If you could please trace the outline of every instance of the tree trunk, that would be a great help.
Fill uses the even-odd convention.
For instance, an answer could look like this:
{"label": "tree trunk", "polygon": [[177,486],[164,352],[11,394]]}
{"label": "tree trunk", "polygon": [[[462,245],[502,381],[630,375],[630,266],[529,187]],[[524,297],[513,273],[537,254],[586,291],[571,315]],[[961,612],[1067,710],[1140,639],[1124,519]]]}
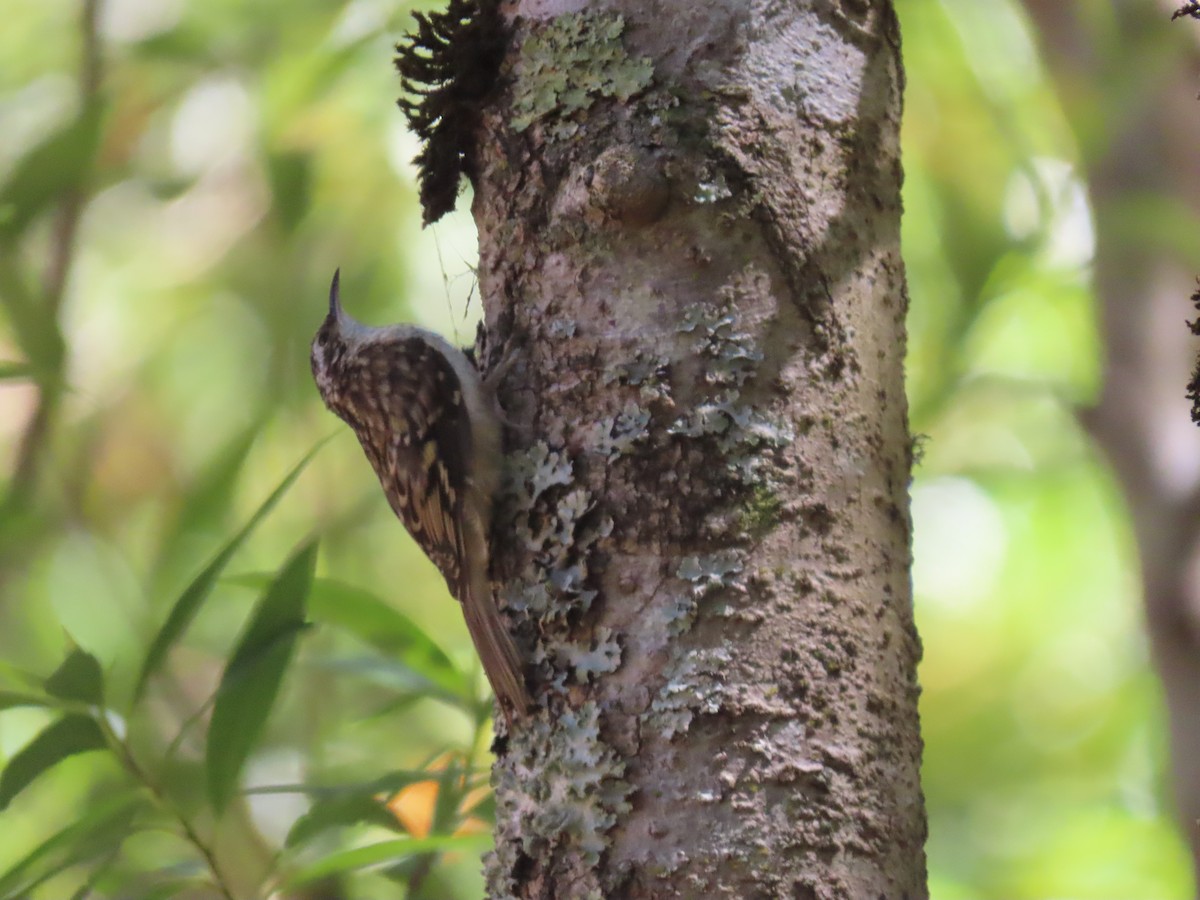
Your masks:
{"label": "tree trunk", "polygon": [[[1043,0],[1026,0],[1068,110],[1111,109],[1111,134],[1089,166],[1088,178],[1097,221],[1096,286],[1101,305],[1105,339],[1105,387],[1097,407],[1085,413],[1085,422],[1110,461],[1128,502],[1139,549],[1146,625],[1167,705],[1175,805],[1200,880],[1200,695],[1200,584],[1195,563],[1200,547],[1200,435],[1190,421],[1185,389],[1198,347],[1185,325],[1195,264],[1185,244],[1164,233],[1143,234],[1129,226],[1130,209],[1135,220],[1145,222],[1147,214],[1136,207],[1148,197],[1166,197],[1189,217],[1200,201],[1200,187],[1193,152],[1200,137],[1200,115],[1194,65],[1161,65],[1169,28],[1200,35],[1197,24],[1189,18],[1169,27],[1170,9],[1181,4],[1118,4],[1113,27],[1122,35],[1118,58],[1096,46],[1077,6]],[[1128,95],[1129,83],[1150,67],[1164,78],[1141,78],[1137,95]],[[1169,222],[1175,213],[1168,204],[1156,217]],[[1119,104],[1112,101],[1121,92],[1128,94]],[[1091,124],[1081,117],[1081,130]]]}
{"label": "tree trunk", "polygon": [[509,421],[510,485],[497,516],[493,574],[530,662],[535,712],[512,722],[496,747],[497,846],[487,869],[492,897],[679,897],[916,898],[926,896],[916,672],[919,651],[909,589],[909,442],[902,372],[906,296],[899,247],[900,39],[891,3],[724,1],[590,4],[519,0],[503,8],[514,33],[470,163],[491,359],[506,358],[499,393]]}

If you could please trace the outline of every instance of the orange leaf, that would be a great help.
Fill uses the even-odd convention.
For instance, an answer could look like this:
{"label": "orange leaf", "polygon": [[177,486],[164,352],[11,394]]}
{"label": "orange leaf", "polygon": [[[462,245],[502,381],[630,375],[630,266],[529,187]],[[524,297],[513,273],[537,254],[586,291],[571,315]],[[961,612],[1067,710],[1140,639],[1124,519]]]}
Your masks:
{"label": "orange leaf", "polygon": [[429,835],[432,825],[438,790],[438,781],[428,780],[413,783],[401,789],[387,803],[388,808],[408,833],[417,838],[424,838]]}

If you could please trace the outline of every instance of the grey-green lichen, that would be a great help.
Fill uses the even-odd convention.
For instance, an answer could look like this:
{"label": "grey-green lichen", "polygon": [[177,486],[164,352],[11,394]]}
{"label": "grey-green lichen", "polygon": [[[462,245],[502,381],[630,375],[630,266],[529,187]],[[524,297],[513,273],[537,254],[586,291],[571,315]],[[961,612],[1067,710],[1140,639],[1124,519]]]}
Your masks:
{"label": "grey-green lichen", "polygon": [[743,323],[740,309],[756,305],[754,300],[771,291],[769,276],[754,266],[747,266],[718,290],[716,303],[708,306],[695,306],[686,311],[677,331],[693,337],[691,348],[704,362],[704,380],[709,389],[707,397],[696,404],[689,413],[679,416],[668,428],[669,433],[692,438],[713,438],[735,480],[746,486],[759,487],[765,471],[770,470],[765,454],[786,447],[795,438],[790,424],[758,409],[742,394],[764,358],[757,336]]}
{"label": "grey-green lichen", "polygon": [[741,400],[740,393],[736,388],[717,392],[711,399],[698,403],[690,413],[680,416],[668,426],[668,433],[691,438],[711,437],[724,457],[726,466],[737,482],[756,487],[760,482],[763,472],[772,468],[764,456],[765,451],[786,447],[794,438],[793,431],[786,422],[761,412]]}
{"label": "grey-green lichen", "polygon": [[[735,517],[709,516],[724,541],[762,534],[777,523],[782,511],[772,473],[778,468],[777,454],[794,440],[793,428],[760,406],[761,387],[755,382],[765,355],[759,338],[764,323],[750,323],[742,311],[757,308],[772,289],[769,277],[754,265],[734,274],[718,291],[712,303],[695,305],[686,310],[676,330],[685,337],[686,351],[702,362],[701,396],[666,426],[667,433],[678,439],[703,441],[725,461]],[[670,645],[663,678],[641,723],[668,740],[689,730],[696,716],[716,713],[727,700],[725,673],[733,661],[722,647],[695,647],[708,638],[697,636],[685,651]],[[743,616],[746,551],[735,547],[704,555],[686,556],[676,565],[670,599],[660,606],[663,634],[674,639],[693,629],[703,612],[707,618]]]}
{"label": "grey-green lichen", "polygon": [[527,511],[532,508],[542,493],[552,486],[570,484],[573,476],[573,465],[562,451],[553,451],[543,442],[538,442],[525,452],[511,455],[507,461],[507,474],[510,480],[506,486],[506,494],[515,500],[518,511]]}
{"label": "grey-green lichen", "polygon": [[741,326],[739,304],[743,297],[769,292],[769,281],[765,273],[753,267],[748,267],[718,290],[717,303],[710,306],[695,305],[686,311],[678,331],[694,336],[693,350],[706,360],[705,377],[710,384],[741,386],[753,376],[757,365],[764,358],[755,336]]}
{"label": "grey-green lichen", "polygon": [[617,415],[602,418],[580,430],[585,443],[592,452],[611,460],[626,454],[648,436],[651,413],[630,401]]}
{"label": "grey-green lichen", "polygon": [[698,599],[723,587],[728,587],[734,584],[734,578],[744,570],[743,552],[731,549],[704,556],[688,556],[681,561],[675,573],[677,577],[690,583],[692,595]]}
{"label": "grey-green lichen", "polygon": [[570,338],[575,335],[577,328],[577,322],[561,318],[556,318],[551,320],[547,327],[547,334],[552,338],[559,339]]}
{"label": "grey-green lichen", "polygon": [[581,623],[597,594],[589,582],[594,545],[611,534],[612,520],[596,512],[593,495],[575,479],[575,465],[567,451],[539,441],[523,452],[511,454],[500,512],[526,560],[524,569],[508,577],[503,599],[524,632],[537,634],[530,656],[542,711],[509,733],[502,763],[495,770],[501,838],[487,864],[493,897],[513,890],[513,876],[523,856],[561,852],[578,854],[584,866],[594,868],[607,844],[606,833],[628,808],[627,796],[632,789],[624,778],[624,761],[600,736],[600,708],[593,702],[580,703],[570,692],[570,684],[583,684],[621,665],[621,645],[611,629],[598,627],[588,638],[581,637]]}
{"label": "grey-green lichen", "polygon": [[512,874],[521,854],[533,857],[562,851],[579,853],[586,865],[595,866],[608,845],[604,835],[629,808],[628,797],[632,790],[625,778],[625,762],[600,738],[600,709],[590,700],[577,709],[566,708],[552,722],[543,717],[530,720],[513,735],[509,746],[510,764],[494,769],[499,802],[498,819],[505,822],[519,821],[519,825],[487,860],[489,883],[494,889],[513,890]]}
{"label": "grey-green lichen", "polygon": [[694,202],[701,204],[716,203],[730,198],[733,193],[726,181],[724,174],[719,171],[709,177],[703,177],[697,180],[692,198]]}
{"label": "grey-green lichen", "polygon": [[585,683],[599,675],[615,671],[621,662],[621,647],[612,630],[606,627],[596,628],[595,636],[588,646],[582,646],[577,642],[560,644],[556,647],[558,656],[555,662],[558,668],[572,672],[577,683]]}
{"label": "grey-green lichen", "polygon": [[[644,719],[646,725],[668,739],[687,731],[696,715],[714,713],[719,710],[724,697],[723,671],[731,660],[725,648],[691,649],[684,653],[672,647],[670,659],[664,668],[664,681],[658,690]],[[680,560],[674,574],[684,585],[665,608],[667,633],[675,638],[690,629],[696,619],[700,603],[744,592],[740,579],[744,569],[745,552],[738,549],[727,549],[712,554],[688,556]]]}
{"label": "grey-green lichen", "polygon": [[665,680],[651,704],[649,713],[644,717],[647,725],[668,740],[687,731],[696,715],[713,714],[720,710],[724,697],[725,686],[720,673],[731,663],[731,657],[728,650],[719,647],[696,650],[675,657],[664,671]]}
{"label": "grey-green lichen", "polygon": [[[542,638],[539,644],[540,658],[548,660],[564,658],[570,654],[560,653],[558,644],[573,641],[567,630],[569,620],[587,612],[597,592],[588,586],[590,547],[611,532],[611,518],[594,515],[594,501],[588,491],[574,484],[574,465],[564,450],[552,448],[540,441],[527,450],[509,457],[504,495],[504,515],[510,519],[512,535],[532,560],[528,571],[510,580],[503,594],[508,609],[535,620]],[[551,682],[563,673],[544,672]]]}
{"label": "grey-green lichen", "polygon": [[543,120],[554,139],[568,138],[579,129],[581,114],[599,98],[611,97],[624,103],[650,85],[653,75],[651,58],[632,59],[626,53],[621,38],[626,24],[622,16],[604,12],[586,11],[558,16],[546,25],[535,24],[522,42],[515,70],[512,126],[518,133]]}
{"label": "grey-green lichen", "polygon": [[604,374],[604,382],[606,386],[615,383],[636,387],[641,401],[645,403],[669,399],[672,394],[667,376],[671,365],[665,355],[640,353],[631,360],[619,363]]}
{"label": "grey-green lichen", "polygon": [[686,590],[675,597],[665,610],[667,633],[674,636],[684,633],[690,628],[696,617],[700,600],[722,588],[734,586],[736,577],[743,569],[743,552],[731,549],[709,555],[685,557],[676,569],[675,576],[688,583]]}

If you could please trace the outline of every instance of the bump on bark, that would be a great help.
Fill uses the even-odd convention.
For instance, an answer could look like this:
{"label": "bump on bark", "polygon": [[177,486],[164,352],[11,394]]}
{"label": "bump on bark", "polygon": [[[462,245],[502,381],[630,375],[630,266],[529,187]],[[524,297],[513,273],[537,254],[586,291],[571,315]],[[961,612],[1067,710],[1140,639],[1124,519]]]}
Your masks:
{"label": "bump on bark", "polygon": [[497,0],[451,0],[443,12],[413,13],[417,28],[396,45],[394,61],[405,95],[396,101],[424,146],[414,161],[418,167],[419,193],[423,211],[423,224],[430,225],[455,206],[461,174],[473,178],[472,149],[481,105],[495,85],[509,36],[499,12]]}

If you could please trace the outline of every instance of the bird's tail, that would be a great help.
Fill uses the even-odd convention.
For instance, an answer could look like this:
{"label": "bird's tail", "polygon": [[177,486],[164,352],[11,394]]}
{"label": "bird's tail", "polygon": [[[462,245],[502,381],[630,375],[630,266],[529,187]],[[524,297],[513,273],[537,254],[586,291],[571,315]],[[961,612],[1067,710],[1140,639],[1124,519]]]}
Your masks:
{"label": "bird's tail", "polygon": [[464,523],[465,551],[470,561],[466,571],[466,581],[461,597],[465,621],[486,675],[507,716],[524,714],[529,710],[530,698],[524,678],[521,657],[495,602],[488,574],[489,555],[485,527],[481,521],[471,518]]}
{"label": "bird's tail", "polygon": [[470,584],[462,603],[465,621],[488,679],[497,697],[507,712],[511,709],[521,716],[529,709],[529,695],[522,673],[521,658],[494,601],[488,584]]}

